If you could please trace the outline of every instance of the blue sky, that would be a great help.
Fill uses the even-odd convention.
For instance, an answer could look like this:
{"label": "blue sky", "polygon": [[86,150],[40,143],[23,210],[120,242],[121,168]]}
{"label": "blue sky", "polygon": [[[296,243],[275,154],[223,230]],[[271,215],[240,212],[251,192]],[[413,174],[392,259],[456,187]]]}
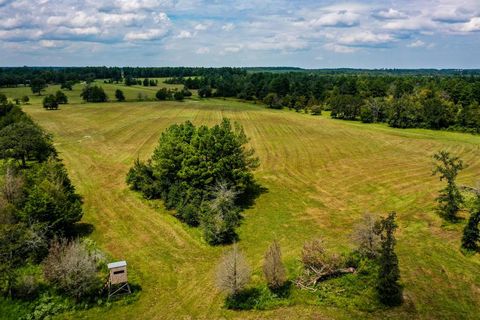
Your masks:
{"label": "blue sky", "polygon": [[0,0],[0,66],[40,65],[73,66],[93,65],[124,66],[292,66],[311,68],[353,67],[364,68],[480,68],[480,0],[425,0],[411,1],[401,0],[379,1],[286,1],[254,0],[248,1],[152,0]]}

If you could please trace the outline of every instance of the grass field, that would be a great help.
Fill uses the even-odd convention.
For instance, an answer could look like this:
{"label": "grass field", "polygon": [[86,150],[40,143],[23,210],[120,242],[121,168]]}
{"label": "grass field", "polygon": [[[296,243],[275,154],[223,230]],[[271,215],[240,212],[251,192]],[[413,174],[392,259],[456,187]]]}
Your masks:
{"label": "grass field", "polygon": [[[211,99],[202,101],[109,103],[99,104],[69,104],[56,111],[46,111],[35,100],[23,109],[53,135],[55,143],[75,185],[84,198],[85,215],[83,221],[95,226],[91,236],[112,258],[128,260],[131,280],[142,287],[137,300],[130,303],[117,302],[108,307],[100,307],[60,316],[75,319],[162,319],[225,318],[327,319],[376,318],[469,319],[480,318],[480,255],[465,257],[459,250],[462,225],[445,225],[434,212],[436,191],[442,186],[437,177],[431,177],[432,154],[440,149],[446,149],[461,156],[469,166],[459,177],[460,183],[473,184],[480,178],[480,136],[424,130],[399,130],[380,125],[368,125],[283,111],[268,110],[256,105],[226,100]],[[353,226],[365,211],[384,214],[395,209],[398,214],[397,250],[407,302],[401,307],[388,310],[377,308],[373,310],[349,303],[324,303],[318,294],[294,290],[287,306],[261,311],[231,311],[223,308],[224,296],[215,289],[213,278],[217,262],[225,248],[210,247],[201,238],[201,233],[182,224],[158,203],[147,202],[126,187],[125,176],[134,159],[149,157],[162,131],[171,124],[190,120],[197,124],[213,124],[219,122],[223,116],[242,123],[262,163],[254,175],[268,191],[260,196],[253,207],[245,212],[245,218],[239,230],[241,247],[254,268],[253,284],[262,283],[261,266],[264,251],[274,238],[279,239],[290,275],[299,268],[298,258],[304,241],[316,237],[322,237],[330,247],[345,252],[352,248],[349,236]],[[369,297],[353,297],[356,302],[368,301]]]}
{"label": "grass field", "polygon": [[[146,87],[138,85],[128,86],[122,84],[106,83],[102,80],[96,80],[94,84],[101,86],[105,91],[110,100],[115,101],[115,90],[119,89],[123,91],[127,101],[138,100],[138,94],[141,93],[146,101],[155,99],[155,95],[158,90],[163,87],[166,87],[170,89],[182,89],[184,85],[173,85],[164,83],[165,78],[150,78],[154,80],[158,80],[158,86]],[[30,104],[41,104],[42,101],[45,95],[50,94],[55,94],[56,91],[60,90],[60,85],[49,85],[42,93],[42,95],[33,95],[30,87],[1,88],[0,92],[12,99],[16,98],[21,99],[23,96],[28,95],[30,99]],[[74,104],[83,102],[80,95],[85,85],[84,83],[79,83],[73,86],[72,91],[66,90],[62,90],[68,97],[70,103]]]}

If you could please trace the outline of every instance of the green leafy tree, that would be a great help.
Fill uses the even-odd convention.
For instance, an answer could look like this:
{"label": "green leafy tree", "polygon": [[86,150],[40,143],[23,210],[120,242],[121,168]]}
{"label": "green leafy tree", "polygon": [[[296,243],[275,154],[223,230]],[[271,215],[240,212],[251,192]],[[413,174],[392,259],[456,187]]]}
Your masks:
{"label": "green leafy tree", "polygon": [[68,99],[67,95],[63,92],[59,90],[59,91],[56,92],[55,97],[58,104],[66,104],[68,103]]}
{"label": "green leafy tree", "polygon": [[63,90],[67,90],[72,91],[73,89],[73,85],[76,84],[72,81],[66,81],[61,84],[61,89]]}
{"label": "green leafy tree", "polygon": [[47,85],[46,81],[42,78],[36,78],[31,81],[31,89],[32,93],[36,94],[41,95],[41,93],[47,86]]}
{"label": "green leafy tree", "polygon": [[43,107],[48,110],[54,110],[58,109],[58,103],[55,95],[51,94],[46,96],[45,96],[43,100]]}
{"label": "green leafy tree", "polygon": [[136,79],[135,79],[130,75],[129,75],[125,77],[125,85],[127,86],[131,86],[136,84],[137,83]]}
{"label": "green leafy tree", "polygon": [[432,156],[436,162],[433,172],[434,175],[439,174],[441,181],[446,180],[447,186],[441,190],[439,196],[437,197],[438,205],[438,211],[441,216],[450,221],[455,221],[458,219],[457,214],[463,202],[463,198],[456,184],[456,178],[458,174],[464,167],[464,163],[459,157],[453,156],[448,151],[441,151]]}
{"label": "green leafy tree", "polygon": [[91,102],[105,102],[109,99],[105,92],[103,88],[95,85],[93,86],[88,85],[82,90],[81,97],[82,97],[84,101]]}
{"label": "green leafy tree", "polygon": [[379,298],[382,303],[389,306],[393,306],[400,305],[403,300],[402,286],[399,283],[400,277],[400,273],[398,259],[395,250],[395,246],[396,242],[394,234],[396,227],[395,218],[396,214],[393,212],[381,221],[382,230],[381,237],[381,247],[379,259],[379,270],[376,287]]}
{"label": "green leafy tree", "polygon": [[115,97],[117,100],[117,101],[121,102],[125,101],[125,97],[123,91],[119,89],[116,89],[115,93]]}
{"label": "green leafy tree", "polygon": [[210,86],[204,86],[200,88],[199,87],[198,93],[199,97],[204,98],[208,98],[212,96],[212,90]]}
{"label": "green leafy tree", "polygon": [[174,92],[173,96],[176,101],[183,101],[185,96],[183,91],[179,90]]}
{"label": "green leafy tree", "polygon": [[51,158],[50,160],[37,165],[30,173],[28,177],[29,185],[28,195],[26,197],[23,208],[18,214],[21,220],[27,222],[34,222],[43,225],[51,236],[53,232],[62,234],[70,232],[73,224],[79,221],[83,214],[81,197],[76,192],[68,177],[68,175],[62,163],[55,159]]}
{"label": "green leafy tree", "polygon": [[26,161],[32,159],[39,161],[43,161],[52,155],[56,155],[56,152],[52,144],[50,136],[45,133],[37,126],[29,122],[23,121],[21,122],[11,124],[0,130],[0,158],[5,159],[12,158],[21,161],[23,167],[26,167]]}
{"label": "green leafy tree", "polygon": [[166,88],[161,88],[161,89],[157,91],[156,96],[157,99],[161,101],[163,101],[168,99],[172,96],[171,95],[170,91]]}

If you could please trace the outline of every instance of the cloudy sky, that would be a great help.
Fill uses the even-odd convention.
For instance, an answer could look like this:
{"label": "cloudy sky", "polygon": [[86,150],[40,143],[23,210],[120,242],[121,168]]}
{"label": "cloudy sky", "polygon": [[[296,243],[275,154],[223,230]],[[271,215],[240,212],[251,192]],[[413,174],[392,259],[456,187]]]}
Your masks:
{"label": "cloudy sky", "polygon": [[229,0],[47,0],[0,0],[0,66],[33,65],[80,66],[84,65],[157,66],[293,66],[312,68],[343,67],[380,68],[418,68],[423,67],[446,68],[480,68],[480,0],[429,0],[351,1],[347,2],[319,0],[276,1],[266,0],[237,1]]}

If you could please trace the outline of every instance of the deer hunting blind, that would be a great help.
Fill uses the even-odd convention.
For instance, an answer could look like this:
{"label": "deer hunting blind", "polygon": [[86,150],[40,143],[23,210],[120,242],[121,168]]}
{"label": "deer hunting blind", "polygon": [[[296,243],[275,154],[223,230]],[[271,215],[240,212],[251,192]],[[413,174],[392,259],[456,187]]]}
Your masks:
{"label": "deer hunting blind", "polygon": [[108,264],[109,274],[108,284],[109,294],[108,296],[109,298],[114,295],[124,293],[131,293],[131,291],[128,283],[127,270],[127,265],[126,261],[121,261]]}

